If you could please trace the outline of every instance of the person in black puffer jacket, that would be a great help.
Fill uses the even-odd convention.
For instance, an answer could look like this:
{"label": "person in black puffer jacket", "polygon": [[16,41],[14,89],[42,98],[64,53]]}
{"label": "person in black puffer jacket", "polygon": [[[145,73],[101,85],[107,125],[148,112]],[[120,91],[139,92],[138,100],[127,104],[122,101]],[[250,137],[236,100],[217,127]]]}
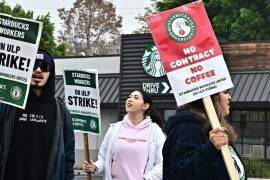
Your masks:
{"label": "person in black puffer jacket", "polygon": [[203,103],[201,99],[185,105],[179,108],[174,115],[169,117],[165,127],[165,132],[167,136],[163,149],[163,180],[197,180],[201,179],[206,180],[228,180],[230,179],[225,166],[220,149],[223,145],[228,144],[236,168],[239,174],[239,180],[245,180],[247,179],[244,168],[239,155],[233,145],[233,143],[236,139],[236,134],[232,126],[230,126],[224,118],[229,114],[229,101],[231,98],[227,91],[225,91],[211,96],[219,119],[222,127],[213,129],[211,130],[210,122],[207,117]]}

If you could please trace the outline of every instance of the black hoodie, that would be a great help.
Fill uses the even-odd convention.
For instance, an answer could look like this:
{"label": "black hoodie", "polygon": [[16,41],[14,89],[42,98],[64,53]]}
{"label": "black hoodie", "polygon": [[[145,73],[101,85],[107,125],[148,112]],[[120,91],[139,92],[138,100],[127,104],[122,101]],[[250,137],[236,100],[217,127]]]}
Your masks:
{"label": "black hoodie", "polygon": [[165,126],[165,133],[168,135],[163,148],[163,180],[196,180],[200,179],[211,180],[230,180],[220,151],[216,150],[216,149],[209,140],[208,133],[204,133],[201,129],[202,125],[194,114],[190,112],[181,110],[177,110],[173,116],[169,117],[168,121]]}
{"label": "black hoodie", "polygon": [[54,64],[52,64],[50,74],[47,82],[43,88],[40,96],[36,97],[31,86],[25,110],[17,109],[16,112],[16,117],[8,155],[7,164],[5,174],[5,179],[8,180],[26,179],[29,180],[45,180],[48,166],[48,161],[50,153],[53,135],[55,127],[56,106],[56,102],[54,97],[55,91],[55,69]]}

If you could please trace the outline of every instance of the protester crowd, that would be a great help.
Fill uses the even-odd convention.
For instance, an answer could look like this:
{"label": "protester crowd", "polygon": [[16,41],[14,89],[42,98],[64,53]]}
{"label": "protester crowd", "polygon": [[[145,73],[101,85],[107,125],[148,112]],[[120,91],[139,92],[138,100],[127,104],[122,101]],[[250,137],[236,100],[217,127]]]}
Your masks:
{"label": "protester crowd", "polygon": [[[222,127],[212,129],[207,116],[202,100],[194,101],[177,108],[175,114],[164,120],[153,106],[152,99],[147,93],[139,89],[131,92],[125,103],[126,114],[121,121],[111,124],[104,138],[99,151],[97,161],[93,162],[92,160],[83,162],[83,170],[89,174],[103,174],[103,180],[176,180],[180,179],[187,180],[203,179],[212,180],[230,180],[220,150],[222,146],[228,145],[238,171],[240,180],[247,179],[241,159],[233,144],[237,136],[232,126],[226,121],[226,117],[229,113],[230,96],[226,90],[211,96],[216,111]],[[54,97],[55,89],[55,73],[54,58],[46,51],[39,48],[36,61],[33,70],[30,90],[25,110],[1,103],[0,108],[0,180],[68,180],[74,179],[73,165],[75,160],[74,145],[74,135],[70,113],[61,100]]]}

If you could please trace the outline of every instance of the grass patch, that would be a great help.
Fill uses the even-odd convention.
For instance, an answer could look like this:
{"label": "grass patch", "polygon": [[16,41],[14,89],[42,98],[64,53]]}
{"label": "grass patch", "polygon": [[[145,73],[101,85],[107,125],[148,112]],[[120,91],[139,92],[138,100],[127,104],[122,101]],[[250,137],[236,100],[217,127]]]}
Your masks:
{"label": "grass patch", "polygon": [[243,159],[243,161],[247,176],[250,177],[255,177],[270,178],[270,160],[258,159]]}

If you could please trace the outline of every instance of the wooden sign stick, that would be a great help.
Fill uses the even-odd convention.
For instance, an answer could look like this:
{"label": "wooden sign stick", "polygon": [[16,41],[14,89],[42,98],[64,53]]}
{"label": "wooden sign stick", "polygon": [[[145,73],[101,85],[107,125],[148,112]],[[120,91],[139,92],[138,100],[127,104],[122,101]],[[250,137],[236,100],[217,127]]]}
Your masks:
{"label": "wooden sign stick", "polygon": [[[229,175],[231,180],[239,180],[239,176],[234,165],[234,163],[230,153],[228,145],[225,145],[221,147],[221,150],[224,161]],[[208,96],[203,98],[203,102],[209,119],[212,127],[213,128],[221,127],[220,123],[217,116],[215,109],[210,96]]]}
{"label": "wooden sign stick", "polygon": [[[85,160],[88,162],[90,162],[89,147],[88,138],[88,134],[87,133],[83,133],[84,139],[84,150]],[[87,173],[88,179],[88,180],[92,180],[91,173]]]}

